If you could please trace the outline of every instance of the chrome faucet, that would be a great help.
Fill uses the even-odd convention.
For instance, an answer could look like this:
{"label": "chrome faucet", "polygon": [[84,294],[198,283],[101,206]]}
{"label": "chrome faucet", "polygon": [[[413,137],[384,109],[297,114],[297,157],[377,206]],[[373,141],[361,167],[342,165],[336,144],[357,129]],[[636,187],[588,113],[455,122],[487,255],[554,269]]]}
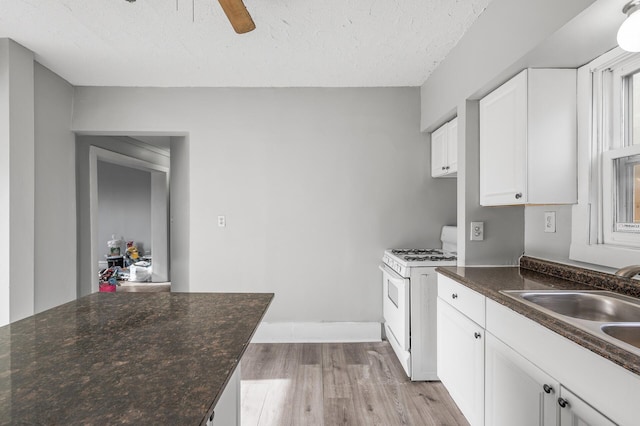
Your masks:
{"label": "chrome faucet", "polygon": [[617,270],[615,273],[615,275],[627,278],[631,278],[638,274],[640,274],[640,265],[630,265]]}

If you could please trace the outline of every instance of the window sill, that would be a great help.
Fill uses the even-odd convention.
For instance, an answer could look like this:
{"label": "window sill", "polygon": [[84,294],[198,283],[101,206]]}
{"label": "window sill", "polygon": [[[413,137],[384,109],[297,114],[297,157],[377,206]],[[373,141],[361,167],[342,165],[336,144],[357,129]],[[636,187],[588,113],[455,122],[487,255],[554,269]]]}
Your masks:
{"label": "window sill", "polygon": [[639,249],[614,246],[602,244],[578,244],[572,243],[570,247],[570,252],[569,257],[571,260],[610,267],[617,269],[627,266],[640,263],[640,251]]}

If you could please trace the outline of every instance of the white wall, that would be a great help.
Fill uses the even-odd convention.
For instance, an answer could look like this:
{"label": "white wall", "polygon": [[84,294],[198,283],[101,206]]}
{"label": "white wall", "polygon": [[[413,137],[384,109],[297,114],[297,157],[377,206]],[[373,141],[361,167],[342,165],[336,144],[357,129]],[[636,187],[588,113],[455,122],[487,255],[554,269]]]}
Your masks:
{"label": "white wall", "polygon": [[[188,132],[190,205],[189,291],[260,291],[277,293],[266,321],[379,321],[381,317],[380,273],[377,268],[383,251],[387,247],[437,245],[441,225],[455,223],[455,180],[431,180],[429,168],[429,147],[419,129],[419,88],[350,89],[138,89],[85,87],[76,89],[73,129],[82,132]],[[227,227],[219,228],[215,222],[218,215],[226,215]]]}
{"label": "white wall", "polygon": [[70,130],[73,96],[73,86],[40,64],[35,63],[35,308],[36,313],[69,301],[76,298],[76,254],[75,153],[75,137]]}
{"label": "white wall", "polygon": [[104,260],[108,253],[107,243],[115,233],[116,238],[124,237],[124,241],[133,241],[142,256],[147,251],[151,252],[151,173],[98,160],[98,260]]}

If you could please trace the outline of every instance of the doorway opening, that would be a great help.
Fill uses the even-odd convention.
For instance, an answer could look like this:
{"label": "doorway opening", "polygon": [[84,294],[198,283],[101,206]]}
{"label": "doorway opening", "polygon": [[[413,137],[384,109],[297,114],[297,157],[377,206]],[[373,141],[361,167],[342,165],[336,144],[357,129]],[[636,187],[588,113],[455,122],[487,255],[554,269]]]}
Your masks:
{"label": "doorway opening", "polygon": [[[188,208],[188,181],[183,177],[187,156],[185,136],[138,136],[76,135],[78,217],[78,296],[96,292],[107,268],[117,272],[117,291],[150,291],[151,289],[137,290],[145,285],[158,287],[159,291],[168,291],[173,277],[178,277],[178,288],[181,292],[187,289],[185,274],[181,265],[185,253],[175,256],[177,248],[182,249],[185,245],[184,236],[172,241],[173,221],[171,202],[175,191],[176,199]],[[183,234],[188,225],[185,214],[180,214],[175,228]],[[175,145],[178,156],[176,179],[173,178],[171,148]],[[176,258],[177,271],[173,270],[173,257]]]}
{"label": "doorway opening", "polygon": [[169,279],[169,226],[168,222],[169,202],[169,167],[92,146],[90,150],[91,172],[91,210],[92,226],[91,233],[92,247],[95,252],[92,256],[99,270],[116,270],[118,285],[125,285],[130,282],[141,283],[167,283]]}

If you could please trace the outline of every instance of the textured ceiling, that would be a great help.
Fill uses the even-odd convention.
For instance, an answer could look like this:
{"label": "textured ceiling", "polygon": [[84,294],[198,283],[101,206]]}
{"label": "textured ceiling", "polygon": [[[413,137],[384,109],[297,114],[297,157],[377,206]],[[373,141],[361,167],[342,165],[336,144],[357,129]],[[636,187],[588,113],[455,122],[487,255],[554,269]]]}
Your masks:
{"label": "textured ceiling", "polygon": [[489,0],[244,0],[258,29],[239,36],[232,29],[216,0],[138,0],[132,3],[122,0],[0,0],[0,37],[8,37],[35,52],[38,61],[75,85],[109,86],[212,87],[349,87],[420,86],[487,6]]}

